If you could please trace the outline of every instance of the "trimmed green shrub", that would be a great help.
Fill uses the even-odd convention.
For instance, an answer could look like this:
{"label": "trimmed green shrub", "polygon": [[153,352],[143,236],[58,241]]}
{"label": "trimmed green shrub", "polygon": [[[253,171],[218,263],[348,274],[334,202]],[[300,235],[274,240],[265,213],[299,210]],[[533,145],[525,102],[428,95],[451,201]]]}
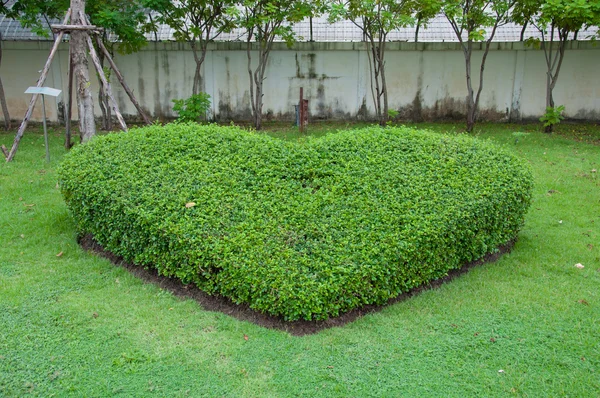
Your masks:
{"label": "trimmed green shrub", "polygon": [[371,128],[341,132],[321,138],[292,143],[232,127],[174,124],[133,129],[128,133],[102,136],[75,148],[66,157],[59,170],[61,191],[81,234],[90,233],[107,249],[133,263],[158,269],[161,274],[192,283],[208,293],[222,295],[254,309],[290,320],[327,318],[367,304],[381,304],[403,292],[446,275],[448,271],[480,257],[516,237],[530,203],[532,176],[525,162],[491,144],[467,137],[453,137],[405,128]]}

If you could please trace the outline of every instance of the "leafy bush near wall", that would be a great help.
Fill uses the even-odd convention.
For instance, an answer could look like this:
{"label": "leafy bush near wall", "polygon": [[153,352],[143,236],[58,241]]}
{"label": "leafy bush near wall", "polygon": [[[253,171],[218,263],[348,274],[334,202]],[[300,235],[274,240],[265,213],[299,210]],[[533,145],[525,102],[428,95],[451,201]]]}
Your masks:
{"label": "leafy bush near wall", "polygon": [[237,303],[248,303],[252,309],[290,319],[324,319],[367,304],[382,304],[392,297],[445,275],[449,270],[480,257],[516,237],[530,203],[532,176],[525,162],[491,144],[467,137],[452,137],[404,128],[370,128],[343,132],[294,144],[232,127],[174,124],[133,129],[129,133],[100,136],[68,153],[60,169],[60,187],[80,233],[91,233],[106,249],[134,263],[158,269],[159,273],[193,283],[208,293],[224,295]]}
{"label": "leafy bush near wall", "polygon": [[179,122],[197,122],[207,119],[207,115],[210,109],[211,103],[209,94],[201,92],[186,99],[176,99],[172,100],[173,104],[173,112],[177,114]]}

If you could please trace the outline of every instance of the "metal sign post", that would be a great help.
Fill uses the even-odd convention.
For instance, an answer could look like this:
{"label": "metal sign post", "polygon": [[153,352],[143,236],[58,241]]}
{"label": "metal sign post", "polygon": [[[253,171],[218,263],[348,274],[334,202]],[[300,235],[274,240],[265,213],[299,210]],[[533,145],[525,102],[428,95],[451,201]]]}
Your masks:
{"label": "metal sign post", "polygon": [[50,163],[50,157],[48,137],[47,128],[46,116],[45,105],[45,95],[56,97],[61,93],[61,90],[56,89],[47,87],[29,87],[25,92],[25,94],[37,94],[41,95],[42,99],[43,117],[43,122],[44,136],[46,152],[46,161]]}

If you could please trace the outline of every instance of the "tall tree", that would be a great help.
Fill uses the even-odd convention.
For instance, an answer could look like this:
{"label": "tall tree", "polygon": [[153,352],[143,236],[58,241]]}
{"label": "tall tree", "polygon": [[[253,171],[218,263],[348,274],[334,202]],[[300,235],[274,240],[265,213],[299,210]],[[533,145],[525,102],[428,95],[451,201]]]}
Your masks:
{"label": "tall tree", "polygon": [[[480,96],[483,89],[484,73],[485,66],[491,43],[499,26],[506,24],[509,20],[509,12],[518,0],[445,0],[442,9],[459,41],[465,58],[467,91],[467,131],[471,133],[477,120]],[[481,62],[479,66],[479,82],[475,93],[472,74],[472,64],[473,46],[476,41],[485,43]]]}
{"label": "tall tree", "polygon": [[174,36],[176,40],[189,43],[196,63],[192,93],[197,95],[201,90],[202,83],[201,70],[206,55],[208,43],[216,38],[225,31],[232,29],[233,25],[233,17],[231,11],[235,0],[182,0],[174,2],[167,0],[146,0],[146,4],[150,6],[159,13],[157,21],[164,23],[174,29]]}
{"label": "tall tree", "polygon": [[385,50],[388,34],[396,29],[414,24],[415,20],[413,16],[417,3],[413,0],[332,0],[329,12],[329,21],[349,20],[361,30],[366,41],[371,77],[371,89],[376,115],[381,125],[385,125],[388,119],[388,94],[385,71]]}
{"label": "tall tree", "polygon": [[[266,77],[266,70],[269,58],[275,40],[278,36],[290,46],[295,42],[296,38],[292,25],[314,14],[314,7],[319,3],[306,0],[260,0],[256,1],[242,0],[241,6],[237,11],[236,25],[245,29],[247,35],[246,44],[250,90],[251,108],[255,127],[258,131],[262,125],[263,87],[263,83]],[[256,47],[256,65],[253,66],[252,58],[254,42]]]}
{"label": "tall tree", "polygon": [[[544,53],[546,65],[546,108],[552,110],[556,107],[553,95],[553,91],[557,83],[565,55],[568,39],[576,40],[577,34],[580,30],[593,26],[598,26],[600,19],[600,2],[583,0],[522,0],[523,4],[515,8],[513,15],[513,20],[524,25],[529,23],[536,27],[541,34],[541,38],[528,38],[527,42],[541,48]],[[544,130],[549,133],[553,131],[553,124],[549,124]]]}

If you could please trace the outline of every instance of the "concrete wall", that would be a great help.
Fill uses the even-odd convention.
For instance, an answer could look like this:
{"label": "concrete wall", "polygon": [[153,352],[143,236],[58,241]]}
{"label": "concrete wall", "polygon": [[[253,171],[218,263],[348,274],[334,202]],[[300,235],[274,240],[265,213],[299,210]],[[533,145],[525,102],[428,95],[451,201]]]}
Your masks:
{"label": "concrete wall", "polygon": [[[293,120],[300,87],[304,87],[305,98],[310,100],[311,119],[373,119],[373,110],[368,59],[364,43],[338,43],[299,43],[291,50],[282,43],[277,43],[268,63],[263,110],[267,119]],[[388,45],[386,61],[390,108],[398,110],[402,119],[427,120],[462,118],[465,112],[465,69],[463,53],[457,43],[415,43],[395,42]],[[521,43],[493,43],[487,62],[480,111],[482,119],[502,121],[540,118],[545,108],[545,62],[543,52],[525,46]],[[142,105],[156,118],[172,118],[172,99],[190,97],[195,63],[186,43],[152,43],[137,54],[116,56],[116,62]],[[219,120],[246,120],[250,118],[249,82],[245,44],[238,42],[212,43],[203,68],[203,89],[212,97],[212,114]],[[569,45],[555,93],[555,103],[566,105],[566,118],[582,120],[600,120],[600,81],[596,69],[600,62],[600,49],[587,42],[573,42]],[[12,119],[21,120],[31,97],[23,93],[27,87],[35,84],[48,55],[51,42],[5,42],[0,71]],[[64,43],[58,52],[45,85],[66,90],[68,48]],[[114,78],[113,86],[120,108],[127,117],[136,118],[136,111]],[[63,100],[59,97],[56,102],[49,98],[47,106],[48,117],[55,122],[59,119],[58,103]],[[474,79],[478,81],[478,66],[483,52],[477,50],[474,55]],[[41,120],[41,109],[38,105],[33,120]],[[93,92],[97,95],[98,85],[95,79],[92,83]]]}

